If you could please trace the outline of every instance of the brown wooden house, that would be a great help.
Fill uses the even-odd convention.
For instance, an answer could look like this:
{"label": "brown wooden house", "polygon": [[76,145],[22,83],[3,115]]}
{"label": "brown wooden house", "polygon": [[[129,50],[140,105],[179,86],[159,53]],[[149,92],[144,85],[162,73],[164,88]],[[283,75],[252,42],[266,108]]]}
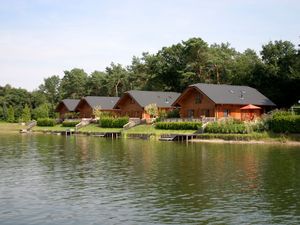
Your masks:
{"label": "brown wooden house", "polygon": [[99,108],[101,111],[106,112],[114,113],[116,110],[113,109],[114,106],[119,99],[119,97],[115,97],[95,96],[88,96],[83,98],[82,98],[75,109],[79,114],[80,118],[92,118],[94,109],[95,109]]}
{"label": "brown wooden house", "polygon": [[276,105],[270,100],[258,91],[256,89],[246,86],[223,85],[211,84],[198,83],[189,86],[172,105],[180,108],[180,114],[181,118],[191,118],[214,117],[218,119],[224,117],[230,117],[242,120],[251,120],[257,117],[275,107]]}
{"label": "brown wooden house", "polygon": [[66,113],[75,112],[75,109],[78,104],[80,100],[76,99],[64,99],[58,104],[55,110],[55,112],[57,112],[59,113],[59,117],[60,119],[64,119]]}
{"label": "brown wooden house", "polygon": [[145,106],[152,104],[157,104],[158,110],[162,110],[169,111],[175,108],[172,105],[175,100],[179,97],[180,93],[172,92],[145,91],[137,91],[133,90],[131,91],[125,92],[123,96],[119,100],[114,107],[114,109],[119,110],[119,115],[124,116],[128,116],[133,118],[148,119],[150,118],[150,115],[145,112]]}

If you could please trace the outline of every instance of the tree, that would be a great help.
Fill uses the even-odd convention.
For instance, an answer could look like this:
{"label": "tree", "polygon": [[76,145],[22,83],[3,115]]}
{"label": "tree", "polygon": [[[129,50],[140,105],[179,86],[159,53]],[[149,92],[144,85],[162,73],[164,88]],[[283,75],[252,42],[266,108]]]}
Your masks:
{"label": "tree", "polygon": [[7,122],[13,123],[14,121],[15,123],[15,115],[13,106],[10,105],[7,111]]}
{"label": "tree", "polygon": [[94,107],[93,110],[93,115],[96,117],[94,118],[99,118],[97,119],[101,118],[102,113],[100,104],[99,106]]}
{"label": "tree", "polygon": [[2,117],[4,121],[7,121],[8,114],[8,110],[5,102],[3,102],[3,107],[2,108],[3,112],[3,116]]}
{"label": "tree", "polygon": [[22,122],[29,122],[31,119],[31,114],[30,109],[27,104],[26,104],[22,111],[22,115],[21,118]]}
{"label": "tree", "polygon": [[33,118],[35,119],[44,118],[48,118],[49,116],[49,108],[47,103],[44,103],[33,110]]}
{"label": "tree", "polygon": [[54,75],[44,79],[44,83],[39,86],[40,91],[45,94],[46,97],[49,103],[50,103],[53,105],[61,100],[60,97],[60,84],[61,80],[59,77],[59,76]]}
{"label": "tree", "polygon": [[46,95],[40,90],[36,90],[32,92],[31,95],[32,108],[36,108],[40,105],[45,103],[49,103],[48,102]]}
{"label": "tree", "polygon": [[83,69],[82,69],[75,68],[70,71],[64,71],[64,76],[61,81],[61,84],[62,98],[80,98],[86,95],[87,81],[88,77],[86,73],[85,73]]}
{"label": "tree", "polygon": [[107,75],[105,72],[95,71],[88,77],[87,85],[88,89],[88,91],[87,89],[88,95],[97,96],[104,96],[108,93],[107,82],[108,84]]}
{"label": "tree", "polygon": [[299,48],[297,52],[295,47],[291,42],[287,41],[283,41],[279,40],[281,41],[270,42],[267,44],[262,46],[261,56],[264,64],[259,75],[262,81],[259,85],[259,89],[265,94],[269,97],[280,107],[289,107],[299,100],[300,92],[300,86],[299,67],[297,67],[299,60]]}
{"label": "tree", "polygon": [[256,82],[253,77],[253,75],[257,69],[257,67],[262,65],[262,61],[261,60],[254,50],[250,49],[246,49],[243,53],[240,53],[236,56],[235,63],[230,80],[230,83],[236,85],[244,85],[246,84],[255,87],[255,82]]}
{"label": "tree", "polygon": [[107,84],[108,92],[109,96],[120,96],[120,94],[125,92],[126,91],[130,90],[130,85],[128,82],[128,78],[129,74],[127,70],[124,68],[123,68],[121,64],[117,64],[111,63],[110,67],[108,67],[106,68],[107,78]]}
{"label": "tree", "polygon": [[207,67],[209,56],[209,48],[207,43],[205,42],[200,38],[192,38],[188,40],[183,42],[183,46],[184,50],[183,49],[184,65],[184,69],[182,73],[183,82],[182,83],[182,88],[186,88],[189,84],[201,82],[210,81],[209,75],[207,71]]}
{"label": "tree", "polygon": [[151,118],[157,117],[158,115],[158,108],[156,104],[155,103],[151,103],[153,104],[150,104],[146,106],[145,105],[145,110],[147,114],[149,114]]}

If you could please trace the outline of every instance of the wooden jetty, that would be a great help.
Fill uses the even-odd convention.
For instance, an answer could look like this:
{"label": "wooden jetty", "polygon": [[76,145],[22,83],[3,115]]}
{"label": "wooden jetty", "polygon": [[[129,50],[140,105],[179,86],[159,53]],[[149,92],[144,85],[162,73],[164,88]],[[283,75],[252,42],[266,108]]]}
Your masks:
{"label": "wooden jetty", "polygon": [[136,139],[141,139],[146,140],[150,139],[151,136],[155,134],[150,133],[152,134],[146,134],[134,133],[130,133],[132,134],[127,134],[128,139],[129,138]]}
{"label": "wooden jetty", "polygon": [[161,136],[159,140],[162,141],[186,141],[191,140],[196,138],[198,136],[195,134],[165,134],[161,135]]}

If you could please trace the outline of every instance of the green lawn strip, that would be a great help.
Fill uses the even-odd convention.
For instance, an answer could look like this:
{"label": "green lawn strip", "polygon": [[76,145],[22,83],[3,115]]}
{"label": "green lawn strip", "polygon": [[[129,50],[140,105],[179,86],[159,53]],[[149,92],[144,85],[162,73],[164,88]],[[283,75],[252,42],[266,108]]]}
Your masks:
{"label": "green lawn strip", "polygon": [[48,132],[53,131],[51,132],[58,131],[66,131],[68,129],[76,129],[73,127],[64,127],[60,124],[58,125],[56,125],[52,127],[42,126],[37,126],[33,127],[33,129],[31,130],[36,131],[40,131],[45,132],[50,131]]}
{"label": "green lawn strip", "polygon": [[0,132],[18,132],[22,129],[25,129],[26,127],[27,126],[23,126],[18,123],[9,123],[1,121],[0,124]]}
{"label": "green lawn strip", "polygon": [[154,125],[139,125],[127,130],[124,130],[123,133],[126,134],[152,134],[156,135],[167,134],[192,134],[196,132],[196,130],[171,130],[155,129]]}
{"label": "green lawn strip", "polygon": [[121,132],[122,130],[122,128],[103,128],[98,126],[100,125],[96,124],[88,124],[90,125],[80,128],[79,131],[80,133],[87,132],[100,132],[98,133],[107,132]]}

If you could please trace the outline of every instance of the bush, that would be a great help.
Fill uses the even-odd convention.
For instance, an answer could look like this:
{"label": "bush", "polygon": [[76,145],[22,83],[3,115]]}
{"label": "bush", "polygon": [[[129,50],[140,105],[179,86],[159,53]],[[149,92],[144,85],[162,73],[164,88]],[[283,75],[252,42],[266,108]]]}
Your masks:
{"label": "bush", "polygon": [[129,119],[128,117],[119,117],[115,118],[111,117],[102,117],[101,119],[100,117],[99,123],[100,127],[107,128],[123,128],[124,125],[128,123]]}
{"label": "bush", "polygon": [[78,118],[80,113],[78,112],[68,112],[64,114],[64,119],[71,119]]}
{"label": "bush", "polygon": [[180,118],[180,116],[179,109],[174,109],[174,110],[167,112],[167,118]]}
{"label": "bush", "polygon": [[200,122],[158,122],[155,124],[155,128],[157,129],[174,130],[197,130],[201,128],[202,127],[202,123]]}
{"label": "bush", "polygon": [[65,127],[75,127],[79,122],[80,124],[80,120],[65,120],[64,122],[63,120],[62,126]]}
{"label": "bush", "polygon": [[11,123],[15,122],[15,112],[13,107],[11,106],[10,105],[7,111],[7,122]]}
{"label": "bush", "polygon": [[49,126],[51,127],[55,125],[56,123],[54,119],[48,118],[39,118],[37,121],[37,125],[40,126]]}
{"label": "bush", "polygon": [[300,115],[273,115],[273,117],[268,120],[268,125],[270,130],[276,133],[283,133],[287,132],[294,133],[300,133]]}
{"label": "bush", "polygon": [[204,131],[207,133],[217,133],[228,134],[233,133],[238,134],[238,133],[242,134],[247,133],[249,132],[246,126],[243,122],[232,120],[224,120],[226,121],[212,122],[208,123],[205,128]]}
{"label": "bush", "polygon": [[25,122],[29,122],[31,119],[31,114],[30,109],[26,103],[25,106],[22,111],[22,115],[21,116],[20,121]]}
{"label": "bush", "polygon": [[34,109],[33,110],[32,115],[33,113],[33,118],[35,119],[44,118],[48,118],[49,116],[49,108],[47,103],[43,103],[45,104],[42,104],[36,108]]}

